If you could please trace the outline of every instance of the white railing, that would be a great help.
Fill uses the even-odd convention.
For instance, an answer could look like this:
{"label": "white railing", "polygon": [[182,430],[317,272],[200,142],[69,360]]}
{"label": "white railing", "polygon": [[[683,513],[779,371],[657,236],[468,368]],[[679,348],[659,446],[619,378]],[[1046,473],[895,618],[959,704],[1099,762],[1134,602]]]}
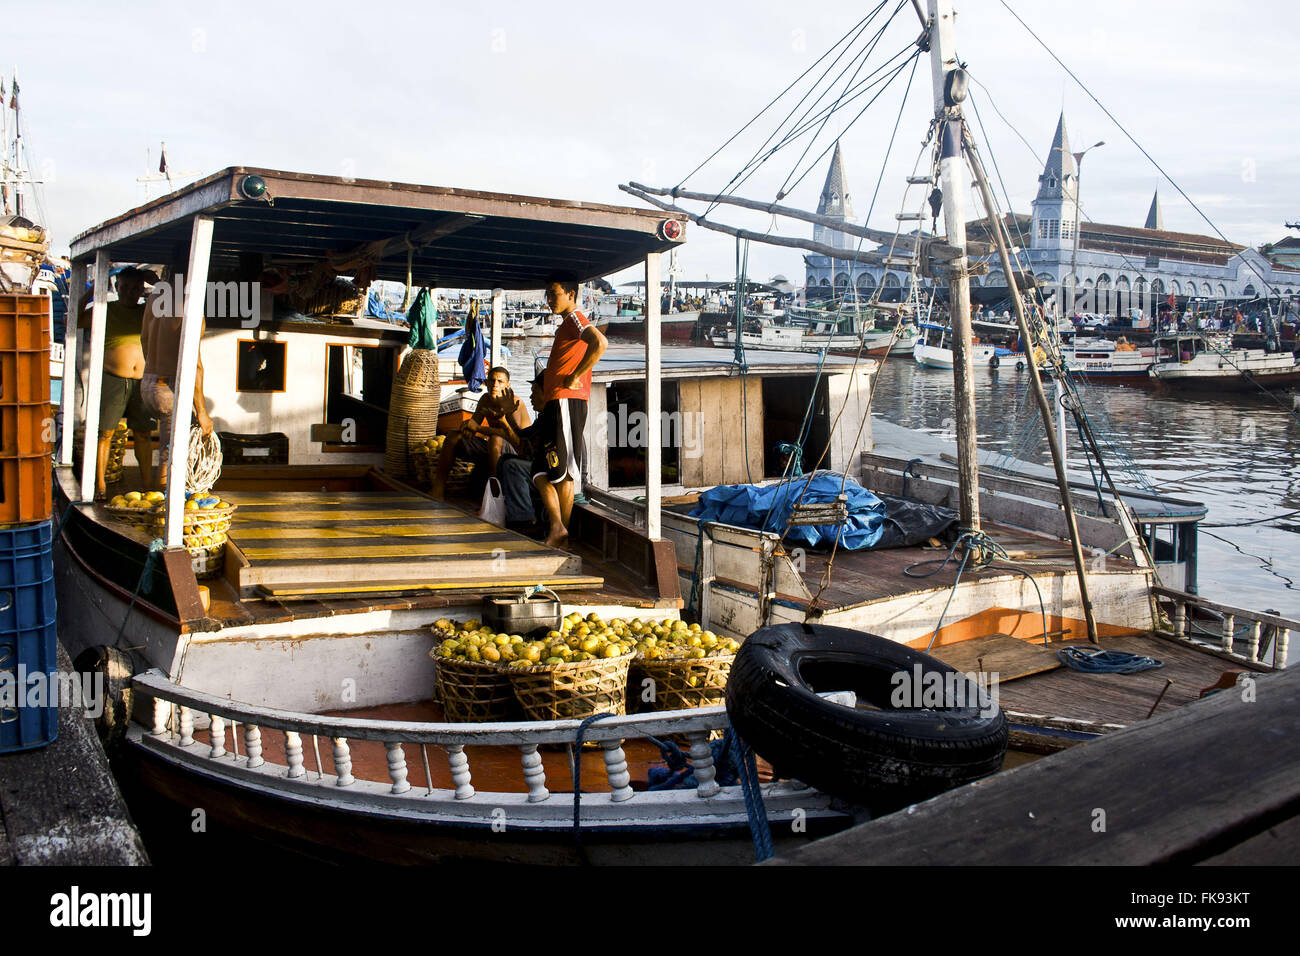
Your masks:
{"label": "white railing", "polygon": [[[1204,639],[1217,638],[1224,652],[1254,663],[1266,663],[1279,670],[1286,668],[1290,632],[1300,627],[1300,622],[1273,614],[1245,609],[1208,600],[1186,592],[1154,586],[1152,590],[1161,603],[1171,605],[1171,620],[1173,636],[1185,640],[1198,636]],[[1196,625],[1189,611],[1198,609],[1214,611],[1223,617],[1217,634],[1202,627],[1199,635],[1195,633]],[[1273,652],[1271,661],[1261,661],[1260,656],[1264,627],[1271,631]],[[1234,642],[1238,635],[1237,626],[1238,619],[1248,625],[1245,632],[1247,647],[1246,654],[1238,654],[1234,649]]]}
{"label": "white railing", "polygon": [[[280,790],[327,788],[347,801],[370,798],[394,807],[392,798],[431,805],[496,808],[507,802],[538,809],[527,814],[534,822],[572,820],[572,794],[550,794],[539,746],[574,743],[581,721],[458,724],[405,722],[324,716],[253,706],[178,686],[154,669],[133,678],[134,689],[154,699],[152,731],[139,734],[143,746],[180,756],[200,769],[238,777]],[[684,790],[634,792],[623,747],[624,740],[679,735],[687,740],[700,816],[731,824],[745,816],[740,788],[719,785],[709,740],[711,733],[729,726],[724,705],[693,710],[606,718],[588,725],[582,739],[602,747],[608,792],[583,793],[584,817],[590,807],[600,822],[600,808],[628,804],[640,808],[616,815],[625,825],[631,815],[651,824],[656,810],[675,809],[675,822],[702,822],[681,820]],[[523,790],[517,793],[479,793],[474,786],[466,746],[517,747]],[[829,814],[829,798],[795,781],[763,786],[770,817],[787,814],[796,806],[805,813]],[[387,754],[388,784],[356,779],[352,772],[350,740],[381,742]],[[454,789],[435,788],[430,767],[429,747],[442,750]],[[283,734],[285,764],[272,764],[263,759],[263,731]],[[418,747],[423,793],[411,786],[406,747]],[[196,714],[208,717],[209,743],[205,746],[193,736]],[[334,773],[326,773],[320,755],[322,737],[332,751]],[[827,698],[851,704],[851,694],[830,694]],[[306,754],[314,756],[313,767],[307,767]],[[555,805],[553,812],[541,812],[547,803]]]}

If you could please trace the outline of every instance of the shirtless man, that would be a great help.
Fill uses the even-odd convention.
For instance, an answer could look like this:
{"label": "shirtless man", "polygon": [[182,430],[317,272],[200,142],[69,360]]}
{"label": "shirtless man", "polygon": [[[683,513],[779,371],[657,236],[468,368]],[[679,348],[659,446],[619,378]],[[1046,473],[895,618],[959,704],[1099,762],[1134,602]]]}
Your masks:
{"label": "shirtless man", "polygon": [[531,424],[531,418],[525,406],[515,395],[510,387],[509,371],[501,365],[490,370],[487,383],[488,392],[478,403],[475,413],[445,445],[440,456],[437,472],[432,483],[431,494],[436,498],[444,498],[445,483],[457,456],[464,458],[486,458],[490,475],[496,476],[498,463],[505,446],[499,429],[503,421],[508,421],[518,433]]}
{"label": "shirtless man", "polygon": [[157,278],[152,272],[128,267],[116,275],[117,300],[107,304],[103,370],[96,465],[95,494],[97,499],[107,498],[106,472],[112,436],[120,420],[125,417],[132,434],[133,447],[140,471],[143,490],[153,488],[152,462],[153,450],[151,435],[154,423],[142,401],[141,380],[145,365],[141,341],[143,309],[139,302],[149,284],[157,283]]}
{"label": "shirtless man", "polygon": [[[175,302],[172,311],[179,314],[169,315],[155,294],[146,301],[141,337],[144,356],[144,364],[141,388],[146,406],[158,416],[163,451],[159,471],[159,489],[165,488],[171,420],[176,400],[173,389],[179,365],[180,342],[183,302]],[[211,434],[214,425],[206,411],[203,394],[203,368],[200,351],[197,360],[195,385],[192,401],[193,416],[205,435]],[[182,459],[188,455],[188,444],[181,453]]]}

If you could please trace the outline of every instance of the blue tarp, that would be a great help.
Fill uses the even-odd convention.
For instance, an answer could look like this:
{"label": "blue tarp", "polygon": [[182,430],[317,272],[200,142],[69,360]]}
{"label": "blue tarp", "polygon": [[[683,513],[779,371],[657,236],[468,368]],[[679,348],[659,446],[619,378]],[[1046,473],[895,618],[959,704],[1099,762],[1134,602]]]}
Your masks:
{"label": "blue tarp", "polygon": [[404,321],[407,315],[403,312],[390,309],[375,290],[371,290],[368,295],[368,304],[367,311],[370,316],[392,322]]}
{"label": "blue tarp", "polygon": [[842,490],[847,497],[848,517],[843,526],[792,526],[785,537],[808,547],[831,547],[839,533],[839,547],[851,550],[871,548],[879,541],[884,531],[885,503],[854,481],[834,472],[820,471],[811,476],[780,484],[764,486],[746,485],[718,486],[702,494],[696,507],[689,513],[692,518],[781,533],[785,529],[795,503],[817,504],[834,502]]}

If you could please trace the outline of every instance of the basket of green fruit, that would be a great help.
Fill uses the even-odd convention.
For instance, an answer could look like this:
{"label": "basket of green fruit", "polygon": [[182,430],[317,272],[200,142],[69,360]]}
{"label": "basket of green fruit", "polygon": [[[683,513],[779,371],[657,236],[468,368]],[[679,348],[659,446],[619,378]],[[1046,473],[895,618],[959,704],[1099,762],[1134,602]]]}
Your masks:
{"label": "basket of green fruit", "polygon": [[636,684],[643,687],[642,697],[653,710],[678,710],[716,705],[724,702],[726,685],[739,642],[700,628],[698,624],[688,625],[680,620],[664,619],[658,622],[634,620],[628,624],[634,637]]}
{"label": "basket of green fruit", "polygon": [[442,706],[447,720],[453,722],[485,722],[518,719],[518,708],[510,679],[502,666],[503,661],[518,659],[517,647],[523,642],[522,636],[495,634],[475,619],[458,624],[442,618],[430,628],[439,643],[429,652],[435,663],[435,693]]}
{"label": "basket of green fruit", "polygon": [[592,614],[585,618],[575,613],[564,617],[559,631],[548,631],[545,639],[522,643],[518,658],[505,665],[516,697],[527,719],[542,721],[581,719],[597,713],[626,714],[627,684],[630,665],[635,655],[631,643],[621,631]]}

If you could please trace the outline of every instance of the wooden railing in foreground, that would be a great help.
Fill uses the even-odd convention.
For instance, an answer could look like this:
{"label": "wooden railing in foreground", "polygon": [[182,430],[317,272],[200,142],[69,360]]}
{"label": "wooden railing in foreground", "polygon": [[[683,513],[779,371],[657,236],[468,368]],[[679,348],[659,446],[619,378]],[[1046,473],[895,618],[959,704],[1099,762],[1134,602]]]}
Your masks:
{"label": "wooden railing in foreground", "polygon": [[[1201,638],[1218,638],[1223,651],[1256,663],[1267,663],[1279,670],[1286,668],[1290,632],[1300,627],[1300,622],[1269,613],[1249,610],[1207,600],[1197,595],[1162,587],[1153,587],[1152,591],[1160,603],[1172,605],[1170,617],[1172,624],[1172,635],[1181,639],[1191,639],[1199,627]],[[1193,620],[1190,610],[1206,610],[1215,612],[1223,617],[1217,635]],[[1243,655],[1234,651],[1238,619],[1249,625],[1246,631],[1247,653]],[[1273,651],[1271,661],[1260,661],[1261,644],[1266,627],[1271,632]]]}
{"label": "wooden railing in foreground", "polygon": [[[134,689],[154,700],[152,733],[142,734],[141,742],[155,750],[184,751],[188,763],[232,774],[283,790],[309,783],[318,795],[323,783],[341,797],[376,798],[393,807],[392,796],[415,798],[406,804],[477,805],[490,808],[512,802],[518,809],[551,801],[554,812],[523,814],[535,822],[571,820],[572,796],[564,793],[552,801],[539,748],[543,744],[573,744],[580,721],[461,724],[404,722],[324,716],[253,706],[177,686],[155,669],[133,678]],[[584,794],[584,814],[612,805],[629,803],[638,807],[617,816],[654,818],[654,806],[672,805],[680,816],[686,791],[633,791],[623,745],[626,739],[680,735],[688,741],[697,798],[720,798],[722,804],[700,815],[730,822],[745,815],[739,787],[720,787],[709,742],[711,732],[728,727],[724,705],[693,710],[606,718],[588,726],[583,739],[601,746],[610,793]],[[466,746],[512,746],[520,751],[520,770],[526,793],[476,793]],[[830,799],[796,781],[763,786],[769,814],[789,813],[795,806],[807,813],[827,811]],[[349,741],[379,741],[387,751],[388,785],[354,778]],[[454,790],[436,789],[430,769],[428,746],[443,750]],[[285,765],[270,765],[263,759],[262,731],[276,731],[284,735]],[[424,793],[412,789],[405,746],[418,746]],[[193,738],[197,714],[208,718],[209,744]],[[330,746],[334,772],[325,775],[320,755],[321,737]],[[852,706],[852,694],[831,694],[826,697]],[[315,756],[309,769],[306,754]]]}

